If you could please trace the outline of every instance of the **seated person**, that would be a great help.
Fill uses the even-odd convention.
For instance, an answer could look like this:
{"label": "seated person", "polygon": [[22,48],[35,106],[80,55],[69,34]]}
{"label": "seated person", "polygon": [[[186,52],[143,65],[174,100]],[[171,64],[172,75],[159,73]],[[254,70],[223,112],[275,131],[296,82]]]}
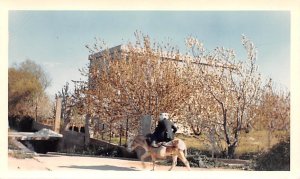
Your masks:
{"label": "seated person", "polygon": [[174,139],[174,134],[176,133],[177,129],[175,125],[169,120],[169,114],[167,113],[161,113],[159,117],[159,121],[157,126],[155,129],[154,133],[150,135],[151,145],[153,147],[160,147],[156,144],[159,142],[168,142]]}

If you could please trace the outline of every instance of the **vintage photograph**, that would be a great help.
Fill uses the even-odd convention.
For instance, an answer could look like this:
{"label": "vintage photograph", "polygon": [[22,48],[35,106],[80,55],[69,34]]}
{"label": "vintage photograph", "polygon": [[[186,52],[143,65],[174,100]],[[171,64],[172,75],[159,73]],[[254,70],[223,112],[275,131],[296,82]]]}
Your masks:
{"label": "vintage photograph", "polygon": [[22,171],[73,172],[130,171],[224,171],[290,171],[290,145],[291,79],[291,11],[246,10],[240,11],[175,11],[143,10],[139,11],[101,10],[92,11],[34,10],[10,10],[8,16],[8,172]]}

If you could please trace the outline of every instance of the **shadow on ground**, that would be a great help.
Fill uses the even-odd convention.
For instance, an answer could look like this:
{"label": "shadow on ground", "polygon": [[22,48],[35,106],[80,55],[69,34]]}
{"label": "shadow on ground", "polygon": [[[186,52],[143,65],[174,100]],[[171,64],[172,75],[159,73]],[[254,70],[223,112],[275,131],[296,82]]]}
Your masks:
{"label": "shadow on ground", "polygon": [[71,165],[69,166],[60,166],[58,167],[65,168],[71,168],[82,169],[99,170],[105,170],[109,171],[107,170],[123,171],[139,171],[139,170],[133,167],[120,167],[108,165],[92,166],[81,166],[75,165]]}

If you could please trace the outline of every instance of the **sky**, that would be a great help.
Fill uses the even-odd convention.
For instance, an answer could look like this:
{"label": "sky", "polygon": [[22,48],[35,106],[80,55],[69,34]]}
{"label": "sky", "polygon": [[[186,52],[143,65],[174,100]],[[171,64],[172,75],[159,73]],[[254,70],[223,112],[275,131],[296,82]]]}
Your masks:
{"label": "sky", "polygon": [[257,48],[258,52],[257,62],[259,66],[259,69],[264,78],[272,78],[277,85],[283,88],[290,89],[290,13],[287,11],[9,11],[9,67],[29,59],[42,66],[52,81],[52,85],[46,90],[48,94],[52,96],[63,88],[67,81],[83,79],[78,69],[85,67],[89,63],[88,58],[89,53],[85,46],[87,44],[93,44],[95,37],[103,39],[110,47],[129,42],[135,42],[134,33],[137,30],[149,35],[151,39],[160,42],[170,40],[173,45],[178,47],[181,53],[186,51],[185,40],[188,36],[193,36],[199,39],[208,51],[221,46],[235,50],[237,59],[246,59],[246,52],[241,43],[241,38],[242,34],[246,35],[254,44]]}

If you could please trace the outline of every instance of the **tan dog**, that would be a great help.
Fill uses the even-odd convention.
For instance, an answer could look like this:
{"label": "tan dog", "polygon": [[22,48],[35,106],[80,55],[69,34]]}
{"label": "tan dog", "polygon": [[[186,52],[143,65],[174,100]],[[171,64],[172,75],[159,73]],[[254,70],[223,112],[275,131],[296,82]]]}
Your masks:
{"label": "tan dog", "polygon": [[153,165],[153,170],[152,168],[153,172],[155,168],[155,163],[157,159],[164,159],[168,156],[172,156],[172,165],[169,171],[173,169],[176,166],[178,157],[184,163],[188,170],[191,170],[190,167],[189,163],[186,158],[187,153],[187,149],[185,144],[181,139],[177,139],[175,138],[174,140],[160,146],[160,147],[156,148],[149,146],[146,141],[146,137],[142,136],[143,135],[139,135],[134,138],[128,142],[128,150],[131,151],[140,146],[140,147],[144,148],[145,152],[141,157],[142,164],[145,169],[145,165],[144,161],[148,156],[152,156],[151,157]]}

